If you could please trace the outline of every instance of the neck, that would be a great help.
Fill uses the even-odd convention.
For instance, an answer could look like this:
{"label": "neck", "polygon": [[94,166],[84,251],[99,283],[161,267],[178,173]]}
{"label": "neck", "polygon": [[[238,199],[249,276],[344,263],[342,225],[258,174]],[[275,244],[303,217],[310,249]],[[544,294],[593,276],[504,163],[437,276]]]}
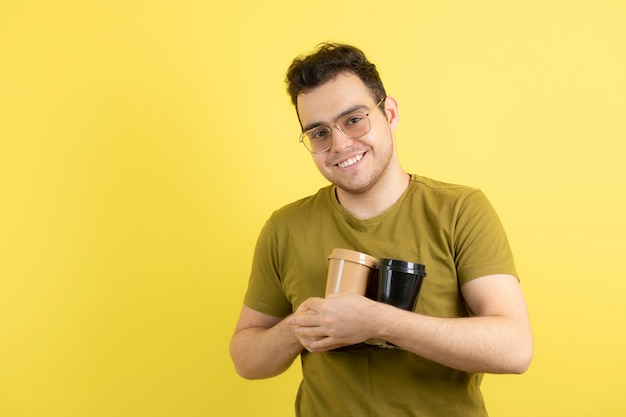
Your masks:
{"label": "neck", "polygon": [[362,220],[370,219],[383,213],[398,201],[409,185],[410,176],[399,167],[398,168],[379,180],[376,184],[366,191],[359,193],[353,193],[336,187],[336,193],[339,203],[355,217]]}

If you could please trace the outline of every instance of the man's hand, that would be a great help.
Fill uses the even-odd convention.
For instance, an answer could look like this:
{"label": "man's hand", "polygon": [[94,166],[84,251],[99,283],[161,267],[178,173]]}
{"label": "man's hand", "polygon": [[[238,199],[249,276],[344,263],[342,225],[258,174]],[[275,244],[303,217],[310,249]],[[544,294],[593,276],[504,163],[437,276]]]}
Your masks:
{"label": "man's hand", "polygon": [[325,298],[312,297],[306,300],[289,319],[288,323],[292,328],[294,333],[306,349],[311,352],[322,352],[353,344],[359,343],[371,337],[369,329],[372,307],[377,303],[362,296],[350,294],[332,294]]}

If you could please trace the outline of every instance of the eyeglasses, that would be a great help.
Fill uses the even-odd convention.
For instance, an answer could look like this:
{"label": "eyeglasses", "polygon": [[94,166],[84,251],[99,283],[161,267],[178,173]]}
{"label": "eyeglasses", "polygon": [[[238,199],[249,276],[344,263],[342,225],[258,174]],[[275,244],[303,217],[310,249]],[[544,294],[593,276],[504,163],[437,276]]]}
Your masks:
{"label": "eyeglasses", "polygon": [[382,98],[372,109],[367,112],[360,110],[352,112],[342,116],[330,125],[321,125],[310,129],[301,133],[299,140],[311,153],[316,154],[324,153],[330,149],[332,145],[332,128],[335,127],[346,137],[350,139],[356,139],[362,137],[370,131],[371,124],[368,116],[378,108],[385,98]]}

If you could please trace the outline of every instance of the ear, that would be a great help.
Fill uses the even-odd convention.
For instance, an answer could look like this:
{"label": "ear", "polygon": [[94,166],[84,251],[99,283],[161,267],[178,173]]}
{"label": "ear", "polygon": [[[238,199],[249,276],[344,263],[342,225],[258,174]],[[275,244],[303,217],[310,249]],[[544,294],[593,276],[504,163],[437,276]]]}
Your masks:
{"label": "ear", "polygon": [[384,104],[384,111],[393,132],[397,129],[399,122],[399,112],[398,105],[395,99],[390,96],[386,96]]}

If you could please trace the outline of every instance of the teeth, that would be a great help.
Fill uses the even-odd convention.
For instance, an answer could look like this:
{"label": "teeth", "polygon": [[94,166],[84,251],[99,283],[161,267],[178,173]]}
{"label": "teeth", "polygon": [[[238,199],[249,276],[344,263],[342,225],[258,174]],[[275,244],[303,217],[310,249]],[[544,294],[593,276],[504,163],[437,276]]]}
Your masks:
{"label": "teeth", "polygon": [[339,167],[341,168],[345,168],[353,165],[362,159],[362,155],[357,155],[345,161],[338,164]]}

